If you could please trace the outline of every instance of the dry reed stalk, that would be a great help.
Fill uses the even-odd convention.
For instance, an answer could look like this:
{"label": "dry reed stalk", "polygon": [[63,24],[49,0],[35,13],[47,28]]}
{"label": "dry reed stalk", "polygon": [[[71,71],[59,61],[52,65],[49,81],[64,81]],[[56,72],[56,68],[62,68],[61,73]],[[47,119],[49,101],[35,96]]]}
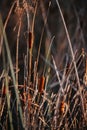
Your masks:
{"label": "dry reed stalk", "polygon": [[10,124],[10,129],[13,130],[14,130],[13,127],[13,123],[12,119],[13,121],[11,108],[10,98],[11,96],[9,92],[9,83],[8,74],[6,72],[5,77],[5,81],[6,89],[5,87],[6,91],[6,96],[8,109],[8,112]]}
{"label": "dry reed stalk", "polygon": [[[7,26],[9,20],[14,7],[16,3],[17,2],[13,2],[13,3],[7,16],[6,20],[4,24],[4,28],[3,26],[4,30],[5,30]],[[0,55],[2,51],[3,40],[3,36],[1,36],[0,43]]]}
{"label": "dry reed stalk", "polygon": [[[28,2],[25,0],[23,0],[25,7],[24,7],[26,12],[27,22],[27,33],[28,31],[27,40],[27,55],[24,62],[25,66],[24,67],[24,74],[25,72],[24,76],[25,80],[24,78],[24,82],[26,82],[26,87],[24,91],[26,94],[26,98],[28,98],[29,90],[29,88],[31,80],[31,73],[32,59],[32,49],[33,45],[32,40],[32,36],[31,35],[33,34],[31,30],[33,29],[30,30],[30,28],[33,26],[29,25],[32,23],[30,17],[30,13],[28,7]],[[28,107],[28,101],[27,99],[24,107],[24,120],[25,130],[29,130],[28,129],[29,126],[28,126],[30,122],[30,115]],[[31,32],[31,34],[28,33]]]}
{"label": "dry reed stalk", "polygon": [[19,41],[20,37],[21,25],[21,19],[20,17],[19,24],[19,25],[17,37],[17,41],[16,45],[17,43],[16,48],[16,87],[18,87],[18,73],[19,67],[18,66],[19,62],[18,64],[19,51]]}
{"label": "dry reed stalk", "polygon": [[[18,67],[19,66],[19,62],[18,62],[19,60],[18,59],[19,58],[19,39],[20,39],[20,31],[21,31],[21,18],[19,19],[19,27],[18,27],[18,33],[17,33],[17,43],[16,43],[16,88],[18,89],[18,73],[19,71],[18,70],[19,70],[19,67]],[[18,117],[18,103],[15,104],[17,105],[17,122],[18,122],[18,126],[19,126],[19,117]],[[21,17],[21,16],[20,16]]]}
{"label": "dry reed stalk", "polygon": [[86,62],[85,65],[86,63],[85,68],[85,73],[83,81],[86,86],[87,86],[87,56],[86,58]]}
{"label": "dry reed stalk", "polygon": [[[0,94],[0,119],[1,119],[4,109],[6,101],[5,99],[6,97],[6,87],[3,79],[2,88]],[[4,100],[3,101],[3,99],[4,99]]]}
{"label": "dry reed stalk", "polygon": [[59,72],[56,65],[53,55],[52,57],[53,63],[55,70],[59,83],[61,90],[62,88],[61,80],[60,77]]}
{"label": "dry reed stalk", "polygon": [[31,27],[31,33],[29,30],[29,40],[30,38],[29,43],[29,70],[28,81],[28,85],[29,85],[31,81],[31,77],[32,65],[32,54],[34,41],[34,27],[36,14],[38,5],[38,2],[36,0],[35,4],[36,2],[34,14],[33,17],[32,21],[30,18],[31,25],[30,29]]}
{"label": "dry reed stalk", "polygon": [[[47,34],[47,36],[45,44],[45,51],[47,61],[49,57],[50,60],[49,52],[50,53],[51,46],[53,39],[54,41],[54,37],[53,36],[52,41],[51,39],[52,35],[49,29],[48,22],[46,22],[45,26]],[[43,20],[45,24],[45,21],[46,17],[47,17],[45,8],[44,3],[42,0],[40,2],[40,6],[43,19]],[[51,4],[51,0],[49,3],[49,7],[47,8],[49,8]],[[45,65],[46,67],[46,64]],[[45,67],[44,66],[44,68],[45,68]],[[44,73],[44,72],[43,71],[43,73]]]}
{"label": "dry reed stalk", "polygon": [[[45,8],[43,0],[40,1],[40,6],[43,19],[43,20],[45,24],[45,21],[46,17],[47,17]],[[51,33],[49,29],[49,28],[47,21],[45,25],[47,33],[47,38],[51,39],[52,34]],[[49,7],[47,8],[50,8],[51,4],[51,0],[49,3]]]}
{"label": "dry reed stalk", "polygon": [[49,8],[48,6],[47,14],[44,20],[44,26],[43,26],[41,35],[40,40],[38,51],[37,58],[37,67],[38,65],[40,55],[41,47],[41,46],[43,38],[45,28],[47,21],[49,13],[50,6],[51,4],[49,2]]}
{"label": "dry reed stalk", "polygon": [[52,45],[55,37],[54,35],[49,43],[49,47],[45,50],[47,50],[46,58],[45,66],[44,64],[43,76],[45,73],[47,64],[46,63],[49,59],[50,60],[51,51]]}
{"label": "dry reed stalk", "polygon": [[56,0],[57,5],[62,19],[65,30],[68,41],[71,53],[73,62],[76,75],[78,86],[79,95],[81,100],[80,99],[81,103],[82,109],[84,117],[85,119],[84,110],[84,102],[81,91],[80,92],[80,87],[81,87],[78,73],[76,64],[75,59],[75,58],[72,46],[69,34],[66,24],[64,18],[60,5],[58,0]]}
{"label": "dry reed stalk", "polygon": [[36,88],[35,87],[37,84],[38,73],[37,72],[37,62],[35,60],[34,67],[34,71],[33,84],[35,89],[36,90],[38,89]]}

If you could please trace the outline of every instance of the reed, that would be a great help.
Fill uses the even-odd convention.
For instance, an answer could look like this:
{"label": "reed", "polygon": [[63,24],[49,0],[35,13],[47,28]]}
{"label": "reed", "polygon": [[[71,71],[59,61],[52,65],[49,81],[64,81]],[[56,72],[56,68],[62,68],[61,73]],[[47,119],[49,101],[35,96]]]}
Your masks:
{"label": "reed", "polygon": [[[36,0],[32,1],[23,0],[22,2],[18,1],[14,2],[9,12],[8,16],[4,25],[3,24],[1,14],[0,17],[0,35],[2,36],[1,41],[1,51],[3,63],[2,66],[3,69],[0,75],[0,80],[1,84],[0,91],[0,129],[3,130],[9,129],[14,130],[14,129],[23,130],[62,130],[86,129],[87,125],[87,52],[82,48],[81,52],[76,51],[76,53],[74,53],[71,41],[65,20],[58,0],[55,0],[61,16],[65,31],[68,42],[69,48],[71,53],[71,57],[69,54],[62,65],[63,66],[62,71],[59,67],[59,61],[57,64],[57,58],[53,53],[56,36],[52,35],[50,31],[48,22],[49,18],[50,9],[53,3],[49,2],[47,11],[46,13],[44,2]],[[10,50],[6,32],[6,28],[8,24],[11,14],[15,7],[16,5],[17,16],[20,12],[20,18],[18,22],[19,26],[18,27],[16,41],[16,58],[14,62]],[[21,35],[23,23],[22,22],[24,13],[26,16],[26,32],[23,32],[24,36],[26,33],[24,44],[27,51],[23,54],[22,65],[22,69],[20,68],[19,63],[20,62],[19,57],[20,56],[19,52],[21,44]],[[35,37],[37,32],[35,31],[36,21],[38,11],[39,3],[41,8],[43,23],[42,32],[40,37],[40,41],[38,43],[38,47],[36,47],[36,43],[37,37]],[[46,38],[46,42],[43,41],[44,33],[47,33]],[[40,51],[44,49],[45,50],[44,54]],[[42,68],[40,62],[44,63]],[[44,48],[42,43],[46,46]],[[60,54],[61,50],[58,50]],[[16,70],[14,68],[16,64]],[[20,74],[22,70],[22,75]],[[19,80],[22,78],[24,80]]]}

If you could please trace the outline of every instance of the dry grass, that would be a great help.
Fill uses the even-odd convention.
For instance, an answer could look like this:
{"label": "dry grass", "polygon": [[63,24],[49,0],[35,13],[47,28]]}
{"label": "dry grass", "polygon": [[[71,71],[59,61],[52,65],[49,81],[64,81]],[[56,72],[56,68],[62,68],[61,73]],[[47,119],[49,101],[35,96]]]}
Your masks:
{"label": "dry grass", "polygon": [[[48,19],[49,11],[51,4],[50,2],[47,13],[47,16],[44,7],[43,2],[41,2],[41,7],[44,12],[42,15],[44,20],[44,24],[43,28],[38,49],[35,49],[35,36],[34,38],[35,33],[34,31],[37,12],[37,7],[38,9],[39,4],[36,0],[31,3],[27,3],[27,1],[23,0],[23,8],[20,7],[19,1],[13,4],[8,16],[4,25],[3,24],[1,14],[0,17],[0,26],[1,46],[1,51],[3,62],[3,69],[0,75],[0,80],[1,84],[0,89],[0,129],[4,130],[11,129],[11,130],[15,129],[22,130],[22,129],[29,130],[72,130],[77,129],[86,130],[87,126],[87,53],[82,48],[82,51],[78,53],[74,54],[69,34],[59,2],[56,0],[57,4],[62,20],[64,26],[70,49],[71,57],[67,56],[69,60],[66,59],[63,70],[58,69],[56,62],[55,57],[52,53],[52,49],[54,42],[55,36],[53,36],[49,30],[47,21]],[[20,15],[18,30],[17,34],[16,55],[16,70],[12,59],[7,38],[6,32],[5,30],[11,15],[14,5],[16,5],[16,12],[18,16]],[[26,54],[24,54],[23,65],[24,66],[23,71],[23,84],[19,84],[19,79],[21,75],[19,75],[20,71],[19,64],[19,44],[21,34],[22,22],[22,16],[25,11],[27,19],[27,34],[25,44],[26,42]],[[45,32],[45,28],[47,32],[47,40],[48,46],[46,46],[45,51],[46,55],[44,57],[41,53],[43,36]],[[44,63],[43,67],[39,71],[40,61],[40,57]],[[37,53],[36,59],[33,62],[33,58],[36,51]]]}

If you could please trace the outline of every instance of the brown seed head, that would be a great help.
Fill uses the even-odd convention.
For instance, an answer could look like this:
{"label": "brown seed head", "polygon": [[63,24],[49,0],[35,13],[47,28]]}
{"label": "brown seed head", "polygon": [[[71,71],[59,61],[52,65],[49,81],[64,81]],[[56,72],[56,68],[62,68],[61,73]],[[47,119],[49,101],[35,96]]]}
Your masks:
{"label": "brown seed head", "polygon": [[40,78],[38,84],[38,90],[41,94],[43,92],[45,84],[45,77],[43,76],[41,77]]}

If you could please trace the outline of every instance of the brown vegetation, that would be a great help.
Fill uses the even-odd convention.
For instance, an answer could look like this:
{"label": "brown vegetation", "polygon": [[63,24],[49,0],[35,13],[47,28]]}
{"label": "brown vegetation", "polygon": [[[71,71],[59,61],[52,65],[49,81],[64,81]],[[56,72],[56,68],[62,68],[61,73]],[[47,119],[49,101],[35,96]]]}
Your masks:
{"label": "brown vegetation", "polygon": [[86,39],[87,41],[86,30],[87,27],[86,22],[86,13],[87,3],[81,0],[77,1],[73,0],[60,1],[56,0],[20,0],[7,0],[5,1],[1,0],[0,3],[0,129],[3,130],[11,129],[12,130],[23,130],[21,129],[30,130],[70,130],[79,129],[86,130],[87,126],[87,50]]}

